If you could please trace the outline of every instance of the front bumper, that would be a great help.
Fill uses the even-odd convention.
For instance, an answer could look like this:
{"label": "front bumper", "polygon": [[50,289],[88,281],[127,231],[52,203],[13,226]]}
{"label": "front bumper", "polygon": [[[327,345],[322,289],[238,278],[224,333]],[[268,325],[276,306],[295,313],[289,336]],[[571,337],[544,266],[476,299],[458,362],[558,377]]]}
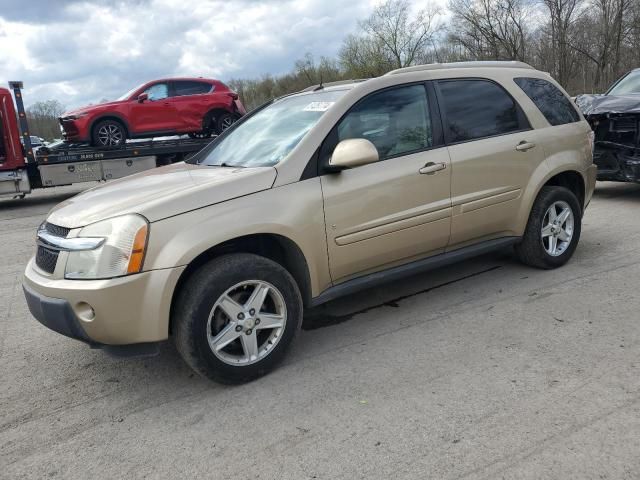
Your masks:
{"label": "front bumper", "polygon": [[84,118],[72,120],[67,118],[59,118],[62,136],[65,141],[77,143],[84,142],[90,141],[88,123]]}
{"label": "front bumper", "polygon": [[600,141],[595,143],[594,162],[598,167],[598,180],[618,181],[627,182],[640,182],[640,148],[628,145],[618,144],[611,142]]}
{"label": "front bumper", "polygon": [[29,310],[36,320],[48,328],[68,337],[90,344],[94,343],[86,334],[72,308],[68,301],[60,299],[45,296],[40,294],[23,283],[23,289]]}
{"label": "front bumper", "polygon": [[168,336],[171,301],[178,280],[185,267],[149,271],[138,274],[106,280],[72,280],[52,278],[41,272],[32,259],[26,267],[23,283],[24,292],[31,313],[40,323],[57,332],[95,346],[140,344],[166,340]]}

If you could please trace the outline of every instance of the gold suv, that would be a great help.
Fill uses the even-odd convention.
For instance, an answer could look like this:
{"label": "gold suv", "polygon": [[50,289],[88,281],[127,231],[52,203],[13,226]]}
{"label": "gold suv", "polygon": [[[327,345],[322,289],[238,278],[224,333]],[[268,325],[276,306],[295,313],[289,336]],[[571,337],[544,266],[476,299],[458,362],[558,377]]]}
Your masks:
{"label": "gold suv", "polygon": [[196,371],[212,379],[226,383],[247,381],[268,372],[283,358],[301,324],[304,309],[363,288],[511,245],[519,258],[528,265],[546,269],[560,266],[571,258],[580,237],[582,216],[594,190],[596,169],[592,162],[592,130],[559,85],[548,75],[520,62],[474,62],[408,67],[371,80],[320,85],[275,100],[248,115],[188,161],[153,170],[94,188],[58,205],[38,230],[36,255],[25,268],[24,290],[31,313],[42,323],[55,331],[118,354],[153,354],[160,342],[172,337],[186,362]]}

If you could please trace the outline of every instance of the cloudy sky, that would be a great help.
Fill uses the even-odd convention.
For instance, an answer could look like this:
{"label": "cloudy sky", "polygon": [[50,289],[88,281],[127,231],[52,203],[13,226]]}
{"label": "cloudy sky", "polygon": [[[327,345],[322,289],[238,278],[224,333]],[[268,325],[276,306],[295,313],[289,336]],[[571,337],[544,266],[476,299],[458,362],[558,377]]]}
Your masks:
{"label": "cloudy sky", "polygon": [[176,75],[213,77],[221,79],[255,77],[266,73],[277,74],[289,71],[296,60],[310,52],[317,57],[336,54],[344,37],[355,29],[358,20],[367,17],[378,0],[129,0],[125,1],[111,0],[0,0],[0,44],[1,86],[10,80],[23,80],[25,84],[25,102],[29,104],[39,100],[56,99],[69,108],[96,102],[103,98],[114,99],[140,83],[157,78]]}

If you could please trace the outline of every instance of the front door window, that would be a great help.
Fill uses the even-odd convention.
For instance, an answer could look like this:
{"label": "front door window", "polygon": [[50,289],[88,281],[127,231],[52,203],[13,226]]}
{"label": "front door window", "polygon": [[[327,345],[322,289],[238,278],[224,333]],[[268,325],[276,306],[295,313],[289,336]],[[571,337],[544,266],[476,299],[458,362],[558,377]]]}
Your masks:
{"label": "front door window", "polygon": [[159,83],[151,86],[146,89],[144,93],[148,94],[148,100],[152,101],[156,101],[168,98],[169,94],[168,85],[165,83]]}

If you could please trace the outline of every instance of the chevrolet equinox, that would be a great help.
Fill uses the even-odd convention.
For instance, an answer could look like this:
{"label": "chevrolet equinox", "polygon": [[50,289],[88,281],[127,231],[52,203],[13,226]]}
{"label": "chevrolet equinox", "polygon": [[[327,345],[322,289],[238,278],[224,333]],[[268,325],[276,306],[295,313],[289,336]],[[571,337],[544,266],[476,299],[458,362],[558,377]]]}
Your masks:
{"label": "chevrolet equinox", "polygon": [[582,215],[594,191],[596,169],[592,162],[592,130],[559,85],[548,75],[520,62],[474,62],[408,67],[371,80],[320,85],[275,100],[244,117],[191,159],[95,187],[56,206],[37,232],[37,254],[27,265],[23,285],[29,309],[38,321],[57,332],[120,355],[157,353],[158,343],[171,337],[186,362],[196,371],[213,380],[228,383],[248,381],[268,372],[283,358],[302,322],[303,310],[357,290],[510,245],[523,263],[546,270],[561,266],[570,259],[580,239]]}

